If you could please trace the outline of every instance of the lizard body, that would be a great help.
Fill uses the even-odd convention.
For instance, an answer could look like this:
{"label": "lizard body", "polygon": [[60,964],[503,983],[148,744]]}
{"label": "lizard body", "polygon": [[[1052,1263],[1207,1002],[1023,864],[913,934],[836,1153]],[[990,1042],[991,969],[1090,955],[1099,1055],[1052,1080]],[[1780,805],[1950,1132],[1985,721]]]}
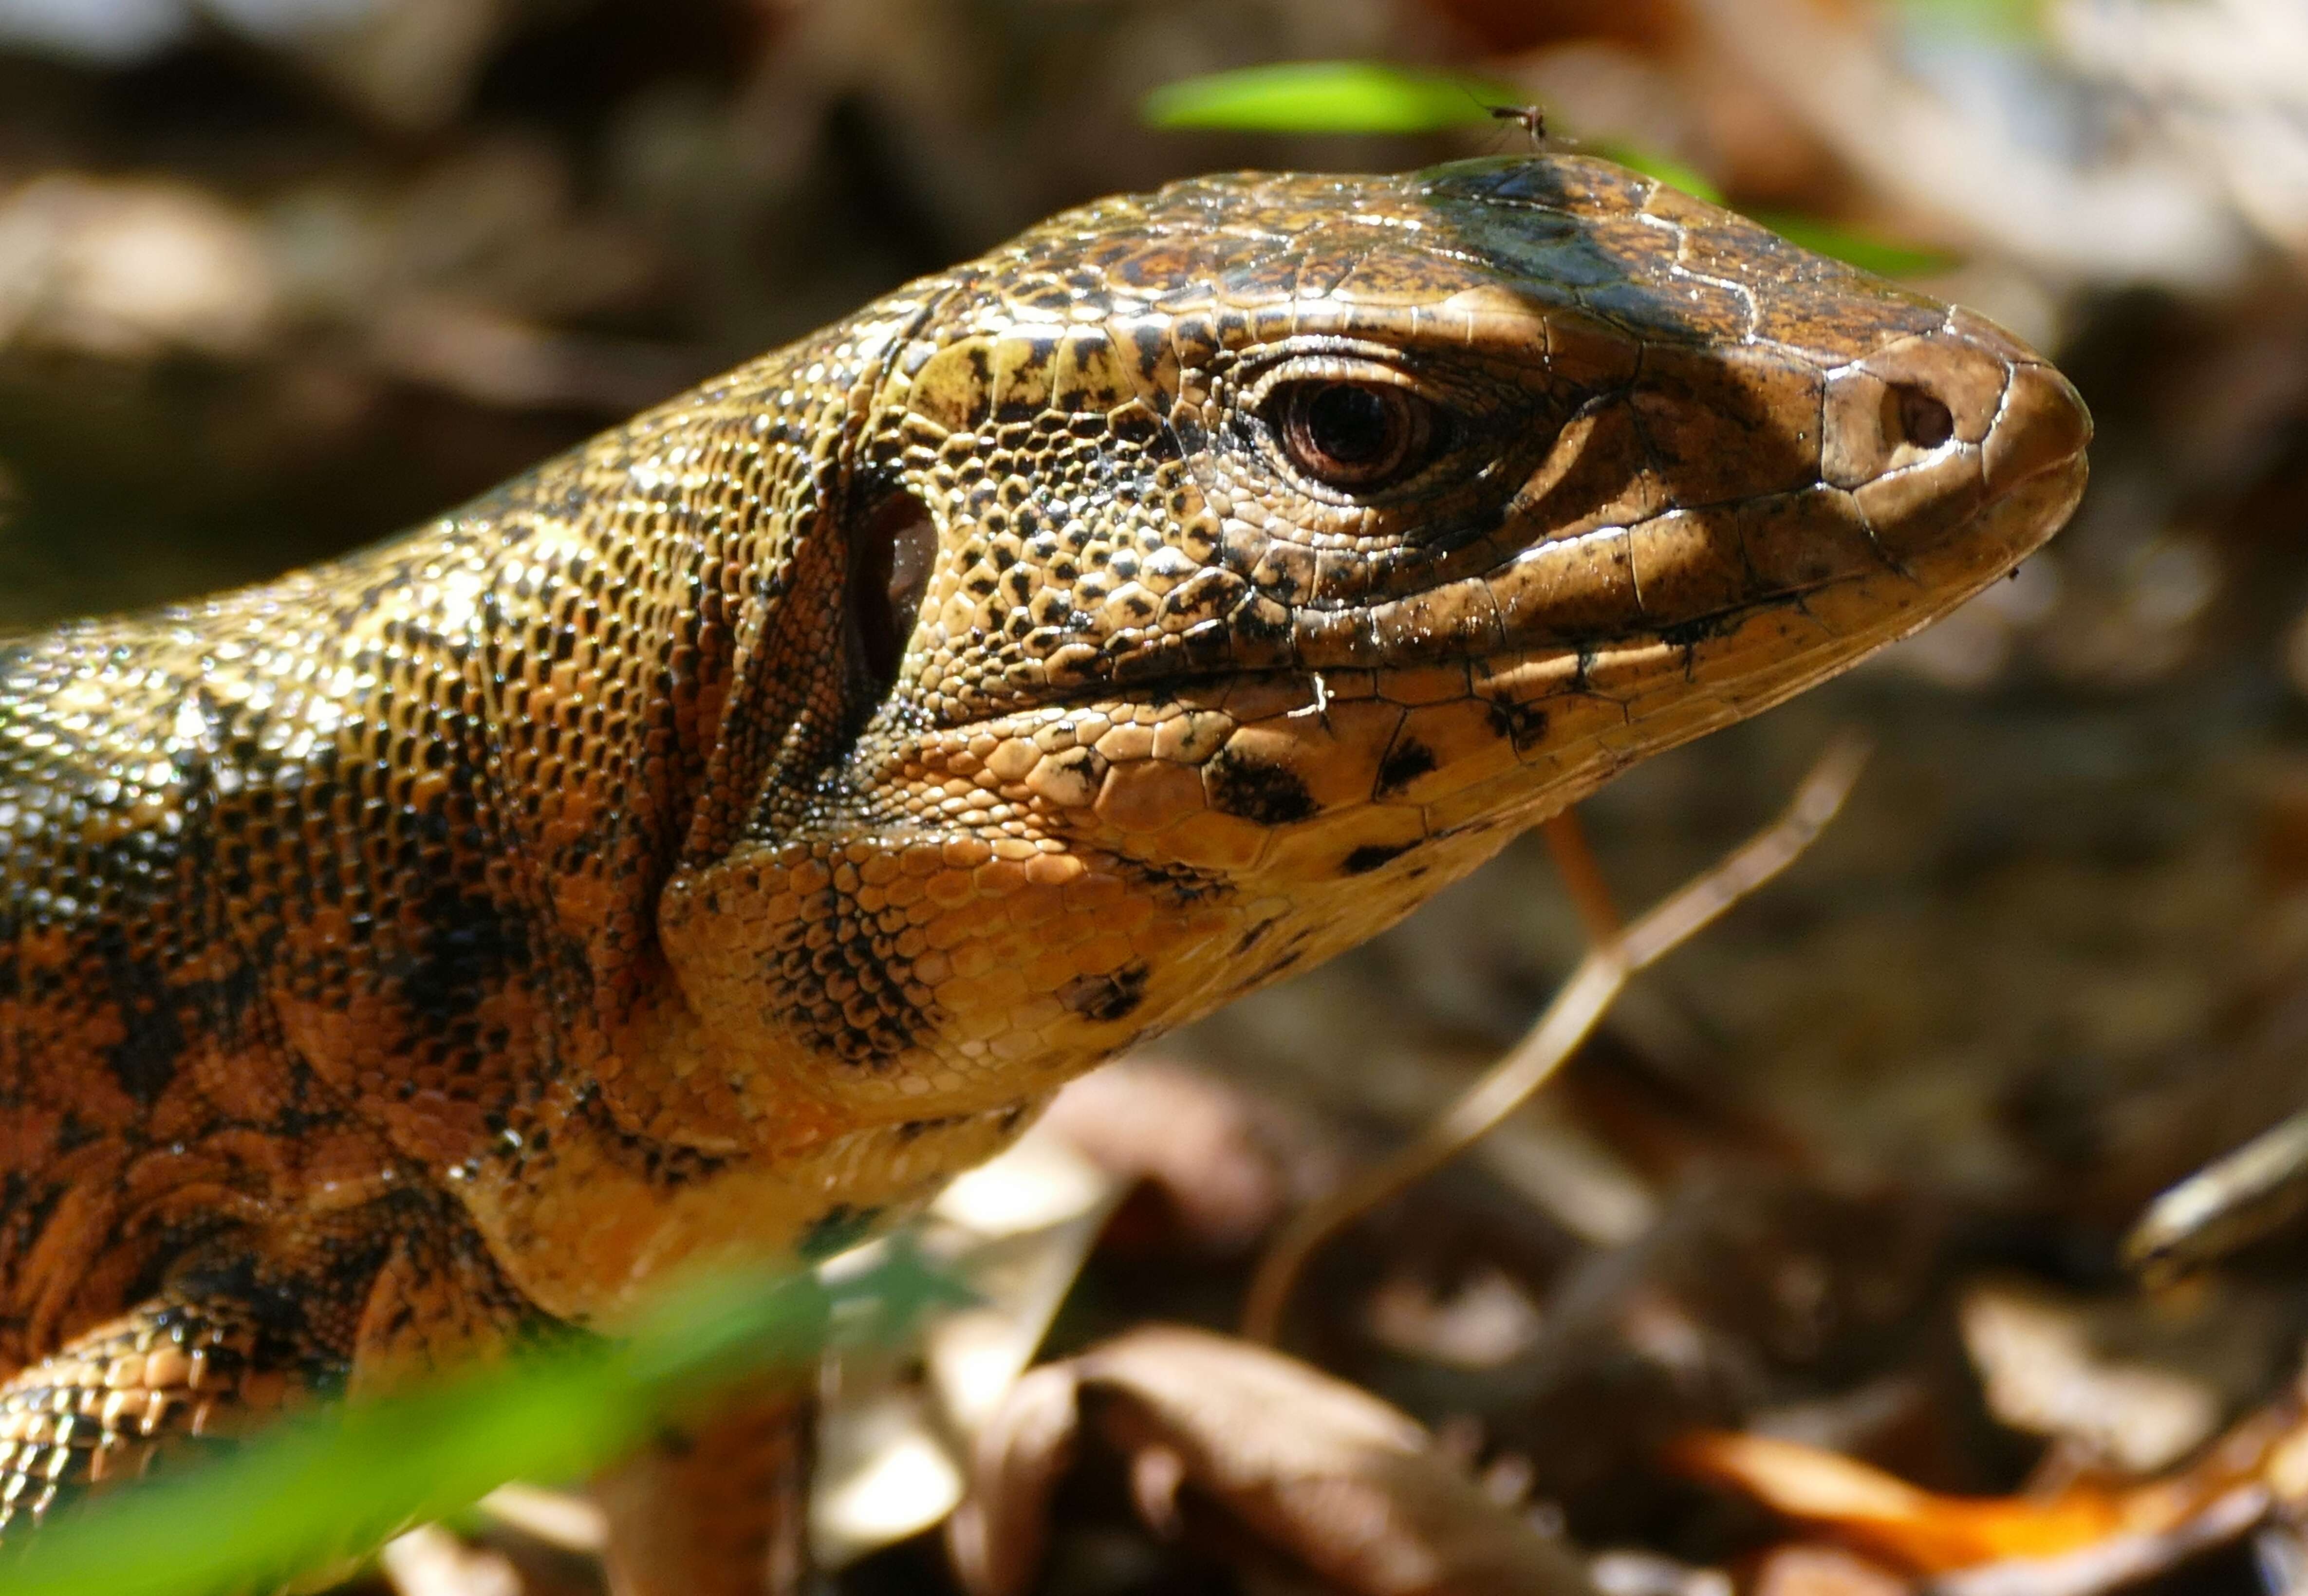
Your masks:
{"label": "lizard body", "polygon": [[1550,154],[1382,177],[1232,176],[1086,206],[642,416],[425,528],[344,560],[180,609],[0,641],[0,1523],[135,1462],[196,1415],[222,1428],[316,1392],[368,1389],[500,1345],[532,1323],[607,1321],[666,1272],[720,1258],[829,1251],[1000,1147],[1063,1081],[1135,1041],[1369,936],[1630,762],[1768,706],[1943,614],[2050,536],[2081,491],[2088,423],[2071,387],[2037,357],[1982,320],[1808,254],[1743,220],[1599,160]]}

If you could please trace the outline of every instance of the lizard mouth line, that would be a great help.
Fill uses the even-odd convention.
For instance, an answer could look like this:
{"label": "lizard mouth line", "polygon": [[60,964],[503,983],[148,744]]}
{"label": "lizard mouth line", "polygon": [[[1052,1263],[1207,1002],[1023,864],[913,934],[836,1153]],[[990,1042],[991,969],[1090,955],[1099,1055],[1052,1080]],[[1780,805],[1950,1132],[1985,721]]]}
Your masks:
{"label": "lizard mouth line", "polygon": [[[1682,649],[1686,663],[1709,639],[1727,634],[1755,616],[1788,608],[1808,612],[1808,600],[1869,575],[1847,572],[1678,619],[1570,634],[1531,625],[1479,647],[1453,642],[1394,643],[1383,667],[1348,661],[1310,663],[1296,660],[1207,668],[1120,681],[1107,675],[1072,688],[990,713],[936,720],[926,729],[943,734],[995,725],[1047,712],[1123,702],[1143,702],[1258,682],[1296,681],[1313,684],[1326,674],[1455,666],[1513,655],[1581,659],[1660,646]],[[1946,601],[1913,615],[1871,642],[1887,643],[1972,596],[2034,552],[2065,520],[2064,511],[2040,518],[2037,535],[1997,540],[2002,552],[1952,591],[1916,574],[1915,565],[1968,547],[2024,494],[2054,475],[2078,476],[2080,452],[2012,479],[1904,564],[1882,553],[1880,573],[1942,596]]]}

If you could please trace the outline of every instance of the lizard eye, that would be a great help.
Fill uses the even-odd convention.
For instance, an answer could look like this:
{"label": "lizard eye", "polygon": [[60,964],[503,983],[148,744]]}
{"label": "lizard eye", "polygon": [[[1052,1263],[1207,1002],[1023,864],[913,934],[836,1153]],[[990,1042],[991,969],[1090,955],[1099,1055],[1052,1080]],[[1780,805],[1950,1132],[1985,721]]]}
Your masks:
{"label": "lizard eye", "polygon": [[1268,421],[1291,465],[1309,479],[1333,490],[1368,491],[1405,478],[1431,457],[1441,430],[1433,404],[1405,388],[1386,383],[1305,379],[1279,384],[1267,402]]}

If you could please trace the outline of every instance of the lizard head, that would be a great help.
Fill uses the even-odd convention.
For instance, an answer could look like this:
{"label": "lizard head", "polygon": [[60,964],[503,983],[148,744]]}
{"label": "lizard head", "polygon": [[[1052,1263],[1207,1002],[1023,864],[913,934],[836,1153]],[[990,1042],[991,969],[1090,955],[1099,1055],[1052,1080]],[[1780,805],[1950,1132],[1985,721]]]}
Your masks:
{"label": "lizard head", "polygon": [[660,910],[666,943],[702,1008],[746,1014],[821,1061],[817,1088],[900,1114],[958,1114],[1026,1099],[1135,1040],[1363,939],[1631,762],[1762,709],[1928,623],[2010,570],[2063,522],[2082,487],[2088,419],[2072,388],[2037,355],[1983,320],[1803,251],[1746,220],[1604,161],[1559,155],[1458,163],[1399,177],[1230,176],[1067,212],[931,286],[862,401],[846,500],[852,735],[807,794],[727,856],[676,881]]}

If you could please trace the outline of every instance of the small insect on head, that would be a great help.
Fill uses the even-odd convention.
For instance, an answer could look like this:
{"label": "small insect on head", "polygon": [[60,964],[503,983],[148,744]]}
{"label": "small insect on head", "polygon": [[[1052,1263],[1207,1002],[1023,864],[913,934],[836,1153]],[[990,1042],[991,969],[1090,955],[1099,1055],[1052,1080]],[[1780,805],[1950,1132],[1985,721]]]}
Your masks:
{"label": "small insect on head", "polygon": [[1518,105],[1489,105],[1487,108],[1492,118],[1496,122],[1520,126],[1529,136],[1534,151],[1544,150],[1547,134],[1546,116],[1542,108],[1535,104]]}

